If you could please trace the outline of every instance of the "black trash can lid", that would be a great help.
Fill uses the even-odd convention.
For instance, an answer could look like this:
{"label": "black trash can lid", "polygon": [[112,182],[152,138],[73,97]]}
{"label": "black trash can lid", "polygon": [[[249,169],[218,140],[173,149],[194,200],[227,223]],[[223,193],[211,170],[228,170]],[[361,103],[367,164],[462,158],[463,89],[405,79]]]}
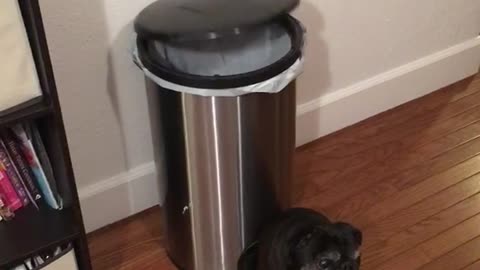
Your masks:
{"label": "black trash can lid", "polygon": [[288,12],[295,8],[298,4],[300,0],[158,0],[147,7],[138,15],[135,21],[135,29],[137,34],[147,39],[161,39],[173,36],[195,34],[212,33],[226,31],[243,28],[260,24],[267,22],[278,16]]}

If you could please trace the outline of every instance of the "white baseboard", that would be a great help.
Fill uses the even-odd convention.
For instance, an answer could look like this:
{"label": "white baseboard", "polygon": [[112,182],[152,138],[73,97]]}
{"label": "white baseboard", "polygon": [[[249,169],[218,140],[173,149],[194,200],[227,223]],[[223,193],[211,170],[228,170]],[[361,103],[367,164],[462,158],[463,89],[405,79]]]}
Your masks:
{"label": "white baseboard", "polygon": [[479,37],[425,57],[350,86],[322,96],[305,104],[300,105],[297,110],[297,145],[301,145],[361,121],[382,112],[427,94],[479,72],[480,60],[480,37]]}
{"label": "white baseboard", "polygon": [[127,172],[122,173],[113,177],[79,189],[79,194],[86,230],[90,232],[135,214],[160,203],[160,191],[154,162],[150,162],[137,167]]}
{"label": "white baseboard", "polygon": [[[436,90],[474,74],[478,71],[480,63],[480,38],[476,38],[445,50],[428,56],[350,86],[339,90],[298,106],[297,133],[297,145],[301,145],[348,126]],[[79,193],[87,231],[92,231],[125,218],[155,205],[159,204],[161,196],[154,163],[150,162],[137,167],[129,171],[80,189]]]}

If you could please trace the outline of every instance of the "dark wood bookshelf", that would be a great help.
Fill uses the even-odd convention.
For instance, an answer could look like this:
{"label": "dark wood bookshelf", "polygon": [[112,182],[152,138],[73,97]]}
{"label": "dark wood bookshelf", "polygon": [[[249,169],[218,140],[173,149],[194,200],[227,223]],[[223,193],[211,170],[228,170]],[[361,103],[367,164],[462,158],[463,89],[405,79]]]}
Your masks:
{"label": "dark wood bookshelf", "polygon": [[43,97],[39,97],[34,99],[33,100],[10,109],[6,111],[0,112],[0,126],[7,126],[21,121],[32,120],[46,115],[53,112],[51,105],[44,101]]}
{"label": "dark wood bookshelf", "polygon": [[36,253],[68,243],[73,243],[77,263],[80,270],[92,270],[87,242],[73,170],[71,162],[64,125],[46,39],[38,0],[18,0],[35,62],[43,95],[30,101],[7,110],[0,112],[0,129],[16,123],[33,120],[39,129],[52,165],[58,190],[63,198],[64,210],[54,210],[42,204],[39,211],[31,205],[17,211],[13,220],[0,222],[0,269],[6,269]]}
{"label": "dark wood bookshelf", "polygon": [[46,207],[40,211],[32,207],[28,207],[19,211],[16,218],[10,222],[5,222],[0,225],[0,238],[3,243],[8,243],[0,245],[0,265],[8,265],[14,263],[22,258],[26,258],[38,252],[53,246],[61,245],[70,242],[80,235],[81,229],[75,224],[72,209],[65,209],[61,211],[51,210]]}

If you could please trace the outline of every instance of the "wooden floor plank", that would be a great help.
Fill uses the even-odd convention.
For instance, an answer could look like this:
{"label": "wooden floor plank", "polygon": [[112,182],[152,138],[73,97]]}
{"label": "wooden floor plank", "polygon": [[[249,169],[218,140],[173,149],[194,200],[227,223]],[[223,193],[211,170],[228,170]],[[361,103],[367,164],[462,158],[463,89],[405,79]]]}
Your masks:
{"label": "wooden floor plank", "polygon": [[[138,217],[142,218],[133,217],[120,223],[115,224],[89,235],[89,245],[92,258],[103,258],[100,260],[93,260],[94,269],[140,269],[135,267],[139,265],[144,265],[148,262],[163,265],[171,264],[165,253],[162,233],[161,232],[161,219],[158,207],[141,213]],[[158,269],[175,269],[173,268],[155,268]],[[145,270],[150,268],[141,268]]]}
{"label": "wooden floor plank", "polygon": [[[463,265],[451,268],[431,268],[440,265],[438,261],[442,261],[446,257],[449,252],[458,250],[457,248],[464,250],[466,245],[471,248],[471,240],[478,241],[479,225],[478,220],[470,219],[447,231],[409,250],[379,266],[372,265],[366,262],[362,266],[365,270],[369,269],[384,270],[408,270],[423,269],[423,268],[439,270],[440,269],[460,269],[474,262],[477,258],[472,259],[462,262]],[[463,235],[462,229],[472,230]],[[471,250],[479,255],[478,248],[477,250]],[[435,265],[428,265],[433,261]],[[452,260],[452,255],[448,255]],[[445,241],[451,241],[446,244]],[[428,254],[425,250],[428,250]]]}
{"label": "wooden floor plank", "polygon": [[[364,267],[370,269],[374,269],[385,263],[380,269],[395,269],[392,265],[400,265],[406,258],[419,251],[429,258],[428,261],[436,258],[480,235],[480,218],[478,204],[473,205],[480,202],[480,196],[476,196],[475,200],[467,200],[468,202],[449,209],[435,216],[429,218],[419,223],[364,251],[367,256],[363,258]],[[411,262],[421,265],[425,264],[424,258],[420,258],[417,262]]]}
{"label": "wooden floor plank", "polygon": [[[322,211],[332,218],[350,222],[363,230],[364,237],[362,270],[415,270],[419,269],[452,270],[480,270],[480,137],[480,74],[378,115],[297,149],[295,163],[295,185],[293,189],[297,206],[308,206]],[[139,269],[172,270],[176,269],[168,259],[161,230],[160,208],[156,207],[129,219],[113,225],[89,235],[89,244],[93,261],[94,270]]]}
{"label": "wooden floor plank", "polygon": [[[480,123],[475,122],[480,120],[480,107],[476,107],[473,111],[469,111],[464,115],[460,115],[459,119],[455,119],[454,123],[461,123],[467,125],[472,122],[476,124],[466,131],[462,130],[449,136],[445,136],[419,147],[415,144],[421,144],[421,135],[413,136],[408,139],[386,143],[346,158],[316,157],[317,173],[306,177],[304,181],[310,183],[303,193],[302,201],[309,200],[317,201],[318,207],[325,208],[343,201],[352,195],[372,185],[389,176],[415,167],[457,147],[462,144],[478,137],[478,133],[473,133],[479,130]],[[453,124],[449,128],[439,125],[429,127],[433,134],[444,134],[456,129]],[[316,200],[320,196],[323,200]],[[346,184],[351,188],[345,188]]]}
{"label": "wooden floor plank", "polygon": [[[366,188],[347,199],[324,209],[331,216],[337,219],[342,219],[349,218],[354,220],[366,210],[371,208],[379,202],[387,199],[401,191],[407,189],[416,184],[430,177],[434,173],[438,173],[442,174],[444,170],[453,170],[449,173],[455,174],[457,168],[466,170],[465,173],[473,173],[477,172],[477,165],[475,162],[477,158],[470,160],[471,156],[480,153],[480,141],[474,141],[454,150],[448,152],[429,161],[424,164],[420,164],[410,169],[394,175],[386,177],[370,188]],[[312,206],[315,207],[315,200],[314,202]],[[450,177],[447,172],[446,177]]]}
{"label": "wooden floor plank", "polygon": [[[420,183],[409,188],[392,195],[391,197],[383,201],[379,201],[372,207],[361,212],[358,217],[351,221],[360,226],[365,227],[368,225],[373,223],[378,220],[391,215],[396,212],[419,202],[445,189],[462,181],[467,178],[471,177],[480,172],[480,156],[476,156],[476,157],[458,165],[444,172],[431,177]],[[480,179],[480,175],[475,178]]]}
{"label": "wooden floor plank", "polygon": [[478,237],[473,240],[465,244],[437,259],[418,269],[421,270],[441,270],[460,269],[465,267],[480,259],[480,237]]}
{"label": "wooden floor plank", "polygon": [[[431,258],[438,258],[442,254],[446,253],[458,244],[468,243],[471,240],[480,236],[480,215],[475,216],[475,217],[468,219],[460,224],[449,230],[441,234],[437,237],[425,244],[420,245],[420,249]],[[480,254],[480,249],[473,250]],[[480,259],[479,257],[475,259]]]}
{"label": "wooden floor plank", "polygon": [[[394,169],[390,170],[387,168],[380,172],[360,173],[356,176],[352,176],[352,180],[348,182],[339,182],[335,183],[336,187],[332,192],[336,193],[315,196],[310,199],[301,201],[296,205],[322,210],[332,217],[351,220],[376,203],[402,190],[414,185],[431,176],[448,169],[475,156],[480,153],[480,139],[478,138],[458,147],[425,163],[421,163],[414,167],[397,173]],[[348,198],[328,207],[325,201],[336,196]],[[352,194],[350,197],[344,194]]]}
{"label": "wooden floor plank", "polygon": [[[398,142],[402,137],[412,141],[419,146],[427,141],[433,140],[431,136],[438,136],[447,132],[461,128],[480,119],[480,108],[477,102],[480,98],[480,93],[475,93],[473,97],[466,97],[449,105],[442,111],[442,115],[428,114],[423,114],[419,116],[413,121],[408,121],[402,125],[398,126],[390,126],[384,131],[379,131],[363,139],[361,134],[357,134],[356,140],[346,144],[339,143],[335,149],[331,149],[327,154],[314,152],[309,154],[308,158],[302,158],[303,153],[298,154],[297,163],[302,167],[302,171],[297,171],[297,178],[303,179],[298,185],[309,184],[314,185],[302,190],[303,192],[296,195],[296,199],[308,199],[317,192],[321,191],[321,185],[328,181],[336,181],[339,179],[349,179],[352,173],[367,166],[374,168],[370,159],[385,160],[385,155],[398,152],[393,149],[400,144]],[[453,127],[446,125],[441,124],[455,116],[459,117],[453,122],[457,127]],[[326,173],[332,177],[328,179],[323,176],[321,184],[314,181]]]}
{"label": "wooden floor plank", "polygon": [[362,262],[361,270],[415,270],[422,266],[427,264],[433,260],[425,254],[423,252],[421,249],[412,248],[406,252],[401,254],[394,259],[387,262],[379,266],[370,266],[366,263]]}
{"label": "wooden floor plank", "polygon": [[397,211],[386,217],[379,217],[371,226],[364,229],[365,242],[364,246],[367,248],[381,241],[385,241],[393,235],[420,222],[425,219],[438,213],[480,192],[480,175],[478,174],[442,191],[408,208]]}
{"label": "wooden floor plank", "polygon": [[477,260],[477,261],[462,269],[460,270],[479,270],[480,268],[480,260]]}

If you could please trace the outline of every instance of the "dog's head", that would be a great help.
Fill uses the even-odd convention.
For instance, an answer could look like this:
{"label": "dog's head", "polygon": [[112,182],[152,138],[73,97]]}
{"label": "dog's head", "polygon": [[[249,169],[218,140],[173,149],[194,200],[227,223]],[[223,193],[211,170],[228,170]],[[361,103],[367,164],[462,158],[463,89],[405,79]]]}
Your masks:
{"label": "dog's head", "polygon": [[314,226],[305,230],[299,231],[297,235],[289,241],[290,264],[288,269],[303,270],[357,270],[359,265],[359,248],[361,244],[362,238],[361,232],[350,225],[341,223],[335,224],[327,224]]}
{"label": "dog's head", "polygon": [[311,210],[305,209],[292,209],[269,229],[264,238],[260,241],[259,262],[259,270],[358,270],[359,266],[359,249],[362,243],[362,236],[361,232],[349,224],[341,223],[332,223],[325,217]]}

